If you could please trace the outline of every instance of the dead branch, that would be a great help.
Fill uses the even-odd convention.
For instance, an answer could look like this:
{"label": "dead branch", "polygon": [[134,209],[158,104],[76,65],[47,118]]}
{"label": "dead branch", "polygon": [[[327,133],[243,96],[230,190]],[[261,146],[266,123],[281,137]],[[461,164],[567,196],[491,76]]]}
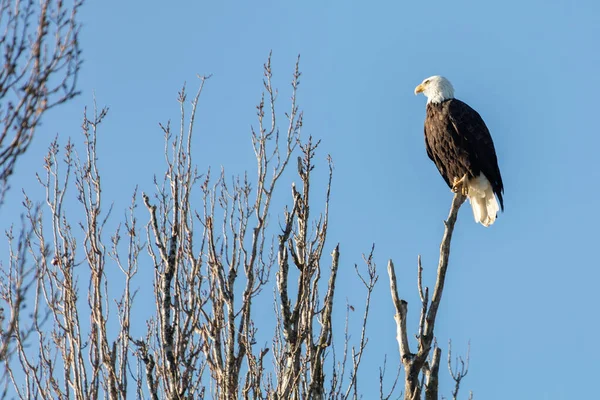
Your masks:
{"label": "dead branch", "polygon": [[[448,368],[451,375],[455,383],[455,386],[452,392],[453,400],[457,400],[461,382],[462,380],[468,373],[470,357],[470,343],[469,343],[465,360],[461,357],[457,357],[454,368],[452,368],[451,340],[449,340],[448,349]],[[471,391],[469,398],[472,398],[472,393]]]}
{"label": "dead branch", "polygon": [[352,368],[350,374],[350,380],[343,399],[348,399],[352,393],[352,399],[356,399],[359,397],[358,390],[358,372],[364,351],[367,345],[368,341],[366,334],[366,327],[370,309],[371,295],[378,280],[378,276],[376,272],[376,266],[373,259],[375,245],[373,245],[368,256],[363,255],[363,259],[367,267],[367,280],[360,272],[357,265],[354,266],[357,274],[367,291],[365,303],[365,310],[363,316],[361,327],[361,332],[358,349],[352,347]]}
{"label": "dead branch", "polygon": [[[155,196],[157,204],[152,204],[149,196],[143,193],[142,198],[149,215],[149,221],[146,227],[148,242],[155,245],[146,247],[154,265],[155,277],[154,292],[156,304],[156,321],[149,324],[146,339],[131,340],[137,349],[137,356],[145,366],[145,378],[149,393],[154,398],[180,399],[197,396],[205,390],[201,377],[206,363],[202,350],[207,338],[195,334],[199,329],[199,321],[203,312],[202,308],[207,302],[203,276],[200,270],[203,260],[202,252],[198,256],[193,239],[195,214],[191,204],[192,188],[201,179],[192,163],[192,141],[197,105],[208,77],[201,76],[199,88],[191,102],[191,113],[186,123],[185,116],[187,96],[185,86],[179,93],[181,124],[177,135],[172,134],[170,124],[161,125],[165,138],[165,158],[167,167],[161,186],[155,179],[157,192]],[[212,219],[208,219],[205,223],[208,240],[212,241]],[[200,242],[200,250],[206,249],[207,240],[205,235]],[[215,253],[211,253],[210,262],[212,266],[217,262]]]}
{"label": "dead branch", "polygon": [[[0,18],[2,29],[0,40],[0,49],[3,66],[0,70],[0,206],[9,187],[8,181],[15,169],[17,160],[29,147],[36,129],[47,110],[64,103],[77,95],[76,81],[81,62],[78,41],[79,23],[77,13],[83,1],[75,1],[69,6],[60,1],[50,0],[38,1],[0,0]],[[40,323],[46,320],[49,314],[38,309],[37,304],[29,315],[31,324],[27,324],[20,313],[26,304],[25,298],[39,296],[39,285],[37,295],[27,293],[36,286],[40,275],[39,260],[48,255],[45,247],[34,257],[28,259],[27,254],[31,249],[31,240],[35,238],[35,230],[31,225],[23,228],[17,239],[13,236],[12,227],[8,235],[11,257],[3,271],[4,279],[0,287],[0,294],[7,307],[0,309],[0,360],[8,365],[13,354],[18,353],[18,340],[27,341],[36,328],[34,322]],[[31,221],[36,221],[41,218],[40,209],[25,196],[24,205]],[[2,381],[10,376],[10,371],[5,369]]]}
{"label": "dead branch", "polygon": [[[5,365],[15,393],[21,398],[98,398],[123,399],[127,397],[129,369],[129,318],[134,295],[130,288],[131,281],[137,270],[137,258],[141,249],[134,215],[135,197],[130,208],[130,217],[125,224],[129,241],[126,258],[118,249],[121,238],[120,227],[111,238],[112,246],[110,250],[105,244],[104,229],[111,213],[111,206],[102,212],[102,191],[101,176],[97,166],[96,140],[98,128],[107,111],[95,109],[91,120],[85,112],[82,127],[85,144],[84,158],[77,156],[72,143],[68,140],[61,160],[58,155],[61,148],[55,139],[51,144],[44,163],[45,176],[38,176],[38,181],[46,193],[45,216],[41,209],[37,213],[26,195],[24,203],[27,222],[31,229],[31,238],[23,241],[34,269],[36,290],[33,298],[32,329],[35,334],[30,336],[27,329],[15,329],[13,335],[18,363],[7,361]],[[116,303],[120,323],[116,335],[109,333],[110,305],[108,297],[107,263],[109,259],[114,260],[126,278],[122,299]],[[78,199],[84,218],[79,224],[80,232],[75,234],[72,227],[73,206],[66,207],[65,198]],[[87,302],[81,300],[80,278],[87,276]],[[19,255],[20,263],[26,260],[25,255]],[[28,376],[23,383],[21,374]],[[44,323],[47,314],[49,327]]]}
{"label": "dead branch", "polygon": [[[429,356],[434,338],[434,329],[438,308],[441,301],[449,259],[451,239],[459,209],[464,202],[466,198],[460,194],[455,194],[452,203],[448,218],[445,222],[445,229],[440,248],[440,254],[436,282],[431,302],[427,304],[428,290],[423,290],[422,285],[421,273],[422,269],[419,257],[418,270],[418,288],[422,304],[419,332],[417,337],[418,343],[417,353],[411,353],[408,339],[407,322],[408,303],[400,298],[398,294],[396,276],[393,263],[390,259],[388,265],[388,270],[392,300],[396,311],[395,317],[397,328],[397,338],[401,360],[405,370],[405,388],[404,395],[406,400],[417,400],[421,398],[422,386],[420,376],[421,372],[426,366],[426,361]],[[432,385],[427,391],[430,396],[437,395],[437,389],[432,386],[437,384],[437,372],[439,368],[439,352],[436,346],[431,365],[426,367],[427,382]],[[428,397],[432,399],[437,397]]]}
{"label": "dead branch", "polygon": [[399,380],[400,375],[402,367],[402,364],[398,364],[397,371],[391,386],[388,392],[384,395],[384,381],[386,373],[387,361],[387,356],[384,357],[383,367],[379,367],[379,382],[380,400],[389,400],[394,392]]}
{"label": "dead branch", "polygon": [[424,368],[425,378],[425,400],[438,400],[439,375],[439,371],[441,355],[441,349],[437,345],[437,343],[434,343],[433,354],[430,363]]}
{"label": "dead branch", "polygon": [[51,0],[36,1],[0,0],[0,18],[4,30],[0,39],[1,58],[4,63],[0,76],[0,205],[8,185],[8,179],[14,170],[17,159],[27,150],[34,136],[35,130],[47,110],[66,102],[78,94],[76,87],[78,73],[81,63],[78,36],[80,27],[77,14],[84,1],[76,0],[70,7],[61,1]]}
{"label": "dead branch", "polygon": [[[24,218],[18,239],[14,235],[12,226],[6,233],[10,250],[8,264],[6,268],[0,262],[0,298],[7,307],[0,308],[0,362],[9,362],[12,355],[16,350],[13,344],[16,332],[26,340],[34,331],[33,323],[27,326],[21,315],[27,294],[31,288],[35,286],[37,275],[37,270],[34,265],[28,265],[27,251],[34,233],[32,228],[27,226]],[[39,208],[33,209],[32,203],[26,198],[25,203],[32,215],[39,216]],[[37,308],[34,312],[34,319],[45,320],[44,316],[37,314]]]}

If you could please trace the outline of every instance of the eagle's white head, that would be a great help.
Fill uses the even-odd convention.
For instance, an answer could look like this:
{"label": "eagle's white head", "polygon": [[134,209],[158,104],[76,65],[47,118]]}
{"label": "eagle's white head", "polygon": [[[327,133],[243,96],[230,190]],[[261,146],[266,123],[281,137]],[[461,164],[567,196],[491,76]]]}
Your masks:
{"label": "eagle's white head", "polygon": [[427,78],[415,88],[415,95],[422,92],[428,99],[427,103],[439,103],[448,99],[454,98],[454,89],[449,80],[441,76],[432,76]]}

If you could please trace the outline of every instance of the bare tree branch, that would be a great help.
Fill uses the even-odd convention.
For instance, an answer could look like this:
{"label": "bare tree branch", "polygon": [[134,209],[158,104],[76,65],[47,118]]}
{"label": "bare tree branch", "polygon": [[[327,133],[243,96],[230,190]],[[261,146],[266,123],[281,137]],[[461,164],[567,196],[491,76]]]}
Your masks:
{"label": "bare tree branch", "polygon": [[371,295],[378,280],[378,276],[376,272],[376,266],[373,260],[375,245],[373,245],[368,256],[362,255],[367,268],[367,280],[360,272],[357,265],[355,265],[355,269],[358,276],[367,290],[367,293],[365,303],[365,309],[361,326],[362,326],[358,350],[352,347],[352,369],[350,375],[350,381],[343,397],[343,399],[349,398],[351,394],[353,399],[358,399],[358,372],[364,351],[367,345],[368,341],[366,334],[366,328],[370,307]]}
{"label": "bare tree branch", "polygon": [[0,205],[8,185],[8,179],[14,170],[17,159],[27,150],[43,115],[48,110],[66,102],[78,94],[76,87],[78,73],[81,63],[78,36],[80,24],[76,15],[84,1],[76,0],[68,7],[63,1],[51,0],[0,0],[0,29],[3,29],[0,39],[1,58],[4,64],[0,76]]}
{"label": "bare tree branch", "polygon": [[[34,325],[26,326],[25,321],[21,316],[27,293],[35,285],[37,278],[37,270],[34,265],[28,265],[28,259],[27,254],[34,231],[31,227],[27,227],[24,219],[18,239],[14,237],[13,228],[6,232],[10,251],[10,257],[6,268],[0,262],[0,298],[7,307],[0,308],[0,361],[8,362],[16,349],[12,346],[16,332],[25,339],[34,331]],[[39,216],[39,209],[31,209],[32,215]],[[33,314],[35,318],[45,319],[37,313],[37,308]],[[24,203],[31,207],[31,203],[27,198]]]}
{"label": "bare tree branch", "polygon": [[[389,400],[394,392],[399,379],[402,367],[402,365],[400,362],[398,365],[397,371],[393,381],[391,387],[388,392],[384,395],[384,381],[386,372],[387,360],[387,356],[386,356],[383,363],[383,367],[380,367],[379,372],[379,376],[380,398],[382,400]],[[401,397],[399,395],[398,399]]]}
{"label": "bare tree branch", "polygon": [[439,371],[441,355],[441,349],[434,343],[433,353],[431,361],[425,370],[425,400],[438,400],[439,375]]}
{"label": "bare tree branch", "polygon": [[[460,388],[460,384],[462,380],[468,373],[470,357],[470,342],[467,349],[466,360],[461,357],[457,357],[454,368],[452,368],[451,340],[449,340],[448,349],[448,368],[450,373],[452,377],[455,382],[455,386],[453,392],[452,391],[453,400],[458,400],[458,393]],[[472,398],[472,393],[471,391],[469,398]]]}
{"label": "bare tree branch", "polygon": [[407,302],[399,298],[394,263],[390,260],[388,264],[388,270],[392,300],[396,311],[395,317],[397,328],[397,338],[401,360],[405,370],[405,388],[404,395],[406,400],[416,400],[421,398],[422,386],[420,376],[421,372],[424,368],[427,376],[427,384],[431,385],[426,391],[429,395],[428,399],[434,399],[437,394],[437,372],[439,368],[440,350],[436,347],[434,353],[431,366],[425,365],[431,349],[434,338],[434,330],[437,313],[442,296],[448,264],[451,240],[459,209],[466,198],[458,192],[453,198],[448,218],[445,222],[445,229],[440,248],[440,254],[436,282],[431,302],[427,304],[428,290],[422,288],[422,269],[419,256],[418,269],[418,289],[422,304],[419,332],[417,337],[418,347],[416,354],[410,351],[407,328]]}

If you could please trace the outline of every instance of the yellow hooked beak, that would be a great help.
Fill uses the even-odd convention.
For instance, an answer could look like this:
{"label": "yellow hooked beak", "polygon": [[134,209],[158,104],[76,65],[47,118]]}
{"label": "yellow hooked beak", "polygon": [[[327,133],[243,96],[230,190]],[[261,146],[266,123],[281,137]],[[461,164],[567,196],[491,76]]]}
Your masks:
{"label": "yellow hooked beak", "polygon": [[423,92],[425,90],[425,86],[423,84],[419,84],[415,89],[414,91],[415,95],[419,95],[418,94]]}

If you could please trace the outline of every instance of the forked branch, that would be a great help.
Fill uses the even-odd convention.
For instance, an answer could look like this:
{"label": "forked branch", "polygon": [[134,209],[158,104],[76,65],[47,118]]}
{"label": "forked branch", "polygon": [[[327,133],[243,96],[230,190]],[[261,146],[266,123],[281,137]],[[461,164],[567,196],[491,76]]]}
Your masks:
{"label": "forked branch", "polygon": [[0,18],[2,30],[0,34],[0,56],[4,65],[0,72],[0,204],[18,158],[27,150],[32,140],[36,129],[46,111],[68,101],[77,95],[77,79],[81,63],[78,34],[80,25],[77,13],[84,1],[67,2],[52,0],[0,0]]}
{"label": "forked branch", "polygon": [[408,303],[399,297],[397,286],[397,281],[393,261],[389,261],[388,266],[391,294],[396,312],[395,317],[397,328],[397,338],[401,358],[405,371],[405,390],[404,395],[406,400],[416,400],[421,398],[422,389],[421,370],[426,374],[426,399],[437,399],[437,390],[440,350],[436,346],[430,366],[427,362],[434,339],[434,330],[437,313],[442,297],[450,252],[451,239],[459,210],[466,198],[458,192],[453,199],[449,215],[445,223],[445,229],[440,248],[440,252],[436,282],[430,304],[428,301],[428,289],[423,290],[421,275],[422,268],[419,257],[418,270],[418,287],[422,305],[419,333],[417,336],[418,348],[416,353],[411,353],[408,339],[407,322]]}
{"label": "forked branch", "polygon": [[[457,357],[455,363],[455,368],[452,367],[452,362],[451,341],[449,341],[448,348],[448,368],[451,375],[455,383],[454,391],[452,392],[453,400],[457,400],[461,382],[464,377],[468,374],[470,357],[470,342],[467,349],[466,360],[461,357]],[[469,398],[472,399],[472,393],[471,391]]]}

